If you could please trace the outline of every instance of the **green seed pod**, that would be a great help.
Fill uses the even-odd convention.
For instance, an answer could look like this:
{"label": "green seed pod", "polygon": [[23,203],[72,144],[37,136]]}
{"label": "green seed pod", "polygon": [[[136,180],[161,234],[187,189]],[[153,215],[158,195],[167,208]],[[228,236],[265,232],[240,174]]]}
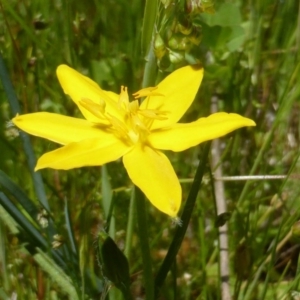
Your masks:
{"label": "green seed pod", "polygon": [[183,37],[180,41],[178,48],[178,50],[183,50],[188,52],[190,50],[191,46],[191,42],[189,38],[187,37]]}
{"label": "green seed pod", "polygon": [[173,50],[177,50],[179,47],[180,41],[180,37],[177,35],[171,35],[173,36],[169,39],[168,44],[168,46]]}
{"label": "green seed pod", "polygon": [[186,12],[189,14],[197,14],[205,12],[208,13],[214,13],[214,5],[212,0],[186,0],[185,7]]}
{"label": "green seed pod", "polygon": [[176,31],[181,33],[185,35],[189,35],[191,33],[193,25],[192,24],[191,19],[184,14],[182,14],[178,16],[178,22],[176,27]]}
{"label": "green seed pod", "polygon": [[190,42],[195,45],[199,45],[202,39],[202,30],[201,26],[194,26],[191,34],[189,37]]}
{"label": "green seed pod", "polygon": [[162,38],[159,33],[157,33],[154,39],[154,50],[155,56],[159,59],[161,59],[166,53],[166,47],[164,42]]}
{"label": "green seed pod", "polygon": [[171,64],[169,57],[168,52],[159,60],[158,61],[158,65],[159,69],[164,70],[166,70]]}
{"label": "green seed pod", "polygon": [[178,31],[181,33],[185,35],[189,35],[192,31],[192,26],[188,27],[187,27],[179,23],[177,27]]}
{"label": "green seed pod", "polygon": [[187,51],[189,50],[191,46],[191,42],[189,38],[185,36],[179,35],[174,36],[173,35],[169,41],[169,47],[173,50]]}
{"label": "green seed pod", "polygon": [[169,58],[171,63],[174,64],[178,64],[184,61],[185,55],[184,57],[184,52],[180,52],[169,50]]}

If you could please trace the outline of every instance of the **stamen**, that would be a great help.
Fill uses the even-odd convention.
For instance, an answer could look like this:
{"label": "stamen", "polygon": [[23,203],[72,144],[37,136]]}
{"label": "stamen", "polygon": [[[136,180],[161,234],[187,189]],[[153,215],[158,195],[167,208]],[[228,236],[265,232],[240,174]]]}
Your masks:
{"label": "stamen", "polygon": [[137,127],[147,132],[149,132],[149,130],[145,125],[140,119],[137,115],[134,115],[131,117],[132,121],[132,127],[136,128]]}
{"label": "stamen", "polygon": [[153,110],[149,109],[143,109],[145,110],[140,110],[139,113],[143,116],[151,119],[164,120],[169,119],[166,117],[163,116],[168,114],[168,112],[164,111]]}
{"label": "stamen", "polygon": [[158,88],[156,87],[147,87],[149,88],[145,88],[140,90],[133,94],[134,98],[137,99],[139,98],[153,95],[158,96],[164,96],[164,95],[160,93],[152,92],[154,91]]}
{"label": "stamen", "polygon": [[128,130],[125,124],[119,120],[115,117],[109,114],[107,118],[112,125],[113,129],[115,129],[115,133],[121,138],[123,138],[128,135]]}
{"label": "stamen", "polygon": [[[168,112],[151,109],[140,109],[138,99],[130,102],[128,95],[127,87],[121,85],[121,88],[118,103],[118,107],[122,116],[119,118],[106,112],[104,116],[111,125],[110,130],[119,138],[123,139],[127,143],[136,143],[141,140],[147,142],[147,137],[150,132],[151,125],[154,120],[166,120]],[[158,87],[151,87],[149,88],[142,89],[133,95],[137,98],[154,95],[164,96],[156,91]],[[89,103],[87,104],[85,103],[90,111],[95,114],[94,110],[96,109],[96,106]]]}
{"label": "stamen", "polygon": [[107,119],[105,117],[105,102],[102,100],[99,101],[99,104],[98,104],[87,98],[82,98],[79,102],[79,104],[87,110],[92,114],[98,118],[103,120]]}
{"label": "stamen", "polygon": [[121,88],[119,100],[118,105],[119,103],[119,108],[120,108],[124,107],[122,108],[126,110],[128,109],[129,99],[127,89],[127,87],[123,86],[121,86]]}
{"label": "stamen", "polygon": [[138,100],[133,100],[135,101],[129,102],[128,109],[130,113],[134,113],[134,114],[138,112],[139,108],[139,105]]}

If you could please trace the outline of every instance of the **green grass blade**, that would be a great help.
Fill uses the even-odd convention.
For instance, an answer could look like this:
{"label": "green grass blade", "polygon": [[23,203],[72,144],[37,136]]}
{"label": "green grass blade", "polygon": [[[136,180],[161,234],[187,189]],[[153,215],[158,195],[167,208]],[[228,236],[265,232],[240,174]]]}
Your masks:
{"label": "green grass blade", "polygon": [[26,232],[32,239],[36,244],[35,246],[46,248],[48,247],[48,243],[47,242],[40,232],[33,225],[20,211],[3,192],[0,192],[0,203],[19,225],[20,227],[26,231]]}
{"label": "green grass blade", "polygon": [[110,235],[113,239],[115,235],[115,218],[113,215],[114,203],[115,195],[113,195],[113,193],[110,182],[108,171],[106,165],[101,166],[101,177],[102,203],[103,207],[107,224],[107,228],[106,230]]}
{"label": "green grass blade", "polygon": [[33,256],[35,260],[45,272],[47,272],[49,275],[58,285],[69,297],[69,299],[75,300],[79,300],[78,295],[74,286],[74,284],[72,281],[56,263],[45,253],[38,249],[38,253]]}
{"label": "green grass blade", "polygon": [[[43,181],[40,172],[35,172],[33,171],[36,164],[36,160],[32,146],[28,135],[20,131],[20,136],[22,140],[23,144],[24,151],[26,155],[28,162],[29,169],[33,180],[34,187],[37,197],[46,210],[50,210],[44,187]],[[3,87],[8,99],[9,104],[11,108],[13,115],[14,116],[21,111],[18,101],[17,97],[12,84],[7,71],[2,57],[0,52],[0,79],[2,82]]]}
{"label": "green grass blade", "polygon": [[[34,249],[35,247],[39,247],[45,249],[45,250],[49,249],[50,245],[48,241],[44,237],[42,232],[38,230],[38,228],[33,225],[32,221],[29,221],[26,217],[3,192],[0,192],[0,203],[3,207],[9,214],[19,226],[20,233],[19,238],[25,243],[29,244],[30,249]],[[60,251],[51,251],[54,258],[61,266],[65,267],[66,265],[65,261],[62,257]]]}
{"label": "green grass blade", "polygon": [[65,218],[65,225],[68,235],[71,248],[72,252],[77,256],[78,251],[76,245],[74,234],[72,227],[72,225],[69,211],[68,206],[68,202],[65,198],[64,214]]}
{"label": "green grass blade", "polygon": [[124,252],[124,253],[129,261],[130,258],[131,251],[132,245],[132,239],[134,230],[135,214],[135,191],[134,187],[131,192],[130,203],[129,209],[127,226],[126,233],[126,240]]}
{"label": "green grass blade", "polygon": [[18,185],[16,185],[1,169],[0,172],[0,185],[8,191],[9,191],[12,196],[17,200],[30,216],[35,217],[37,216],[38,212],[38,211],[37,207],[33,204],[32,200],[27,197],[27,196]]}

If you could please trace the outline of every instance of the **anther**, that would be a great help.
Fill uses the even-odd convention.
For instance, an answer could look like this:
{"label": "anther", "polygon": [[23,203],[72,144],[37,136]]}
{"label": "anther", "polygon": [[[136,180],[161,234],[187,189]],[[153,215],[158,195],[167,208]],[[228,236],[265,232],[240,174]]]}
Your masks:
{"label": "anther", "polygon": [[156,87],[148,87],[143,89],[142,89],[133,94],[134,98],[137,99],[139,98],[153,95],[158,96],[163,96],[163,94],[155,92],[152,91],[154,91],[158,88]]}

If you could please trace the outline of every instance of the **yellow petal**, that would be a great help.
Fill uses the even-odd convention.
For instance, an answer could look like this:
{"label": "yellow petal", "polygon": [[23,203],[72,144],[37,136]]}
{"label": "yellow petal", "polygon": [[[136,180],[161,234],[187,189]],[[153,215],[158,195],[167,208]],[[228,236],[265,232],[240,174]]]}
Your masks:
{"label": "yellow petal", "polygon": [[254,121],[236,114],[230,114],[221,112],[213,114],[206,118],[201,118],[194,122],[186,124],[176,124],[168,129],[163,129],[152,132],[148,138],[151,145],[155,148],[164,150],[181,151],[197,145],[205,141],[206,141],[221,137],[239,128],[247,126],[254,126],[256,125]]}
{"label": "yellow petal", "polygon": [[12,119],[12,121],[17,127],[30,134],[50,140],[58,143],[64,145],[73,142],[79,142],[80,140],[93,138],[106,139],[112,134],[98,128],[96,126],[84,119],[74,118],[52,113],[41,112],[29,114],[19,115]]}
{"label": "yellow petal", "polygon": [[181,188],[178,179],[170,162],[166,156],[159,151],[156,151],[149,147],[145,146],[144,147],[137,145],[133,150],[124,155],[123,160],[124,165],[133,183],[141,189],[153,205],[163,212],[173,217],[176,217],[181,203]]}
{"label": "yellow petal", "polygon": [[117,117],[121,117],[120,114],[117,103],[119,96],[112,92],[108,92],[103,90],[93,81],[89,78],[81,74],[75,70],[71,68],[66,65],[60,65],[57,69],[57,75],[60,83],[65,93],[68,94],[77,105],[86,119],[93,122],[99,122],[99,120],[96,116],[79,104],[80,100],[87,99],[99,104],[104,101],[106,104],[106,111],[111,114]]}
{"label": "yellow petal", "polygon": [[128,152],[131,148],[117,139],[115,139],[111,136],[112,138],[108,140],[90,139],[81,141],[77,143],[71,143],[65,146],[53,151],[47,153],[40,157],[37,163],[35,170],[38,170],[44,168],[49,168],[67,170],[74,168],[82,167],[87,166],[100,166],[104,164],[118,159]]}
{"label": "yellow petal", "polygon": [[154,94],[147,97],[141,105],[141,109],[152,109],[167,112],[166,117],[169,119],[163,120],[154,120],[151,129],[161,128],[172,125],[179,121],[179,120],[190,106],[196,95],[203,77],[203,69],[198,66],[186,66],[175,71],[165,78],[162,82],[158,84],[157,89],[155,89]]}

